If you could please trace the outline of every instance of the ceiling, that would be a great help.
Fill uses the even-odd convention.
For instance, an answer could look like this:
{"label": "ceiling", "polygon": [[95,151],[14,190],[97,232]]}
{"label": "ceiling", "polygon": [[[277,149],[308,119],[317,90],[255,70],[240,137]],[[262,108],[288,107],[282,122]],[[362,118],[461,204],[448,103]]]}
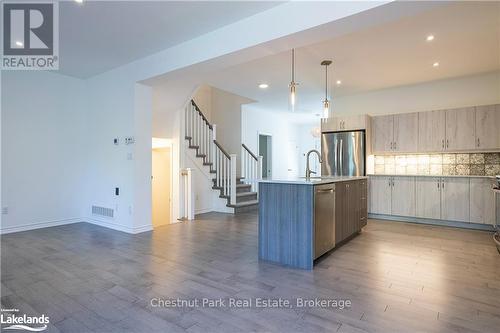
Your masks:
{"label": "ceiling", "polygon": [[[367,91],[494,71],[500,69],[500,2],[452,2],[416,15],[346,35],[316,44],[296,49],[296,81],[300,84],[298,88],[298,110],[308,112],[320,109],[321,101],[324,97],[324,68],[319,63],[326,58],[334,61],[330,69],[331,83],[342,80],[340,87],[333,84],[331,94],[336,97],[354,94]],[[290,52],[284,52],[221,70],[207,78],[207,84],[259,101],[256,107],[278,111],[287,111],[288,85],[290,78]],[[269,89],[258,89],[258,83],[269,83]],[[435,36],[434,42],[427,42],[425,38],[431,34]],[[432,67],[433,62],[439,62],[439,67]]]}
{"label": "ceiling", "polygon": [[175,1],[84,1],[82,5],[72,1],[60,2],[59,28],[60,34],[60,68],[59,73],[80,78],[87,78],[165,49],[271,8],[282,3],[271,1]]}

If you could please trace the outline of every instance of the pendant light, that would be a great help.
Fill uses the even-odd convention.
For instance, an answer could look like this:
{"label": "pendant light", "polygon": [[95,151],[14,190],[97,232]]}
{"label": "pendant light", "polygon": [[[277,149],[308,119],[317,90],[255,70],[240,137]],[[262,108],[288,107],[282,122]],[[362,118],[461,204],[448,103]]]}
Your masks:
{"label": "pendant light", "polygon": [[328,99],[328,66],[333,62],[330,60],[325,60],[321,62],[321,66],[325,66],[325,98],[323,101],[323,118],[329,118],[330,102]]}
{"label": "pendant light", "polygon": [[292,49],[291,54],[291,81],[289,85],[290,92],[289,101],[289,106],[292,112],[295,110],[295,106],[297,101],[296,88],[298,84],[295,80],[295,51],[296,50]]}

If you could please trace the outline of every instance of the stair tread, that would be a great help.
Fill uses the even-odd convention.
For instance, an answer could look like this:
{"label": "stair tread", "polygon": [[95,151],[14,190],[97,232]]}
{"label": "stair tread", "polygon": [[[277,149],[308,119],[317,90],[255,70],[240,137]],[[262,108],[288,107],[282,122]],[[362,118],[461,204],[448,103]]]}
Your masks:
{"label": "stair tread", "polygon": [[[253,196],[259,194],[256,192],[240,192],[236,194],[237,199],[238,197]],[[218,197],[222,198],[229,199],[230,197],[226,195],[221,195]]]}
{"label": "stair tread", "polygon": [[252,200],[250,201],[246,201],[234,204],[234,205],[229,204],[226,206],[233,208],[238,208],[245,207],[249,206],[258,205],[259,201],[257,200]]}

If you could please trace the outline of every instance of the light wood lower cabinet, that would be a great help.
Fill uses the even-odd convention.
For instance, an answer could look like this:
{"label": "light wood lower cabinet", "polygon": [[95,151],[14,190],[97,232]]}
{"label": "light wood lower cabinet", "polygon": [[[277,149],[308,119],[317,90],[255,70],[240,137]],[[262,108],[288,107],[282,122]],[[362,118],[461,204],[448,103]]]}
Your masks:
{"label": "light wood lower cabinet", "polygon": [[392,177],[392,186],[391,211],[392,215],[403,216],[415,216],[415,177],[408,177]]}
{"label": "light wood lower cabinet", "polygon": [[392,204],[391,195],[391,185],[392,177],[378,176],[374,177],[369,177],[369,192],[370,212],[374,214],[378,214],[391,215],[391,202]]}
{"label": "light wood lower cabinet", "polygon": [[437,219],[441,218],[441,177],[416,177],[416,216],[422,218]]}
{"label": "light wood lower cabinet", "polygon": [[470,181],[470,222],[474,223],[489,224],[494,225],[495,223],[496,208],[495,195],[491,188],[493,184],[490,179],[480,178],[472,178]]}
{"label": "light wood lower cabinet", "polygon": [[459,177],[390,176],[370,176],[369,181],[369,210],[370,214],[401,216],[460,222],[467,222],[479,224],[493,224],[496,218],[494,193],[491,189],[493,180],[489,178]]}
{"label": "light wood lower cabinet", "polygon": [[451,177],[447,178],[442,178],[441,187],[441,205],[442,209],[441,214],[441,218],[445,220],[465,222],[470,222],[470,216],[469,204],[470,200],[470,184],[468,178],[454,178]]}

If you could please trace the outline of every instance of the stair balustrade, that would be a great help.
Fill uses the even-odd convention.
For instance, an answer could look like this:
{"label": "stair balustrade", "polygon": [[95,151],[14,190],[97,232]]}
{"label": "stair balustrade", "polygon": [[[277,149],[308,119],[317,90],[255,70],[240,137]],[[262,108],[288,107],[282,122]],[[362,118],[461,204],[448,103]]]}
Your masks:
{"label": "stair balustrade", "polygon": [[259,180],[262,179],[262,156],[258,156],[253,153],[245,144],[242,144],[242,148],[241,163],[243,182],[251,185],[251,190],[258,193],[258,188]]}

